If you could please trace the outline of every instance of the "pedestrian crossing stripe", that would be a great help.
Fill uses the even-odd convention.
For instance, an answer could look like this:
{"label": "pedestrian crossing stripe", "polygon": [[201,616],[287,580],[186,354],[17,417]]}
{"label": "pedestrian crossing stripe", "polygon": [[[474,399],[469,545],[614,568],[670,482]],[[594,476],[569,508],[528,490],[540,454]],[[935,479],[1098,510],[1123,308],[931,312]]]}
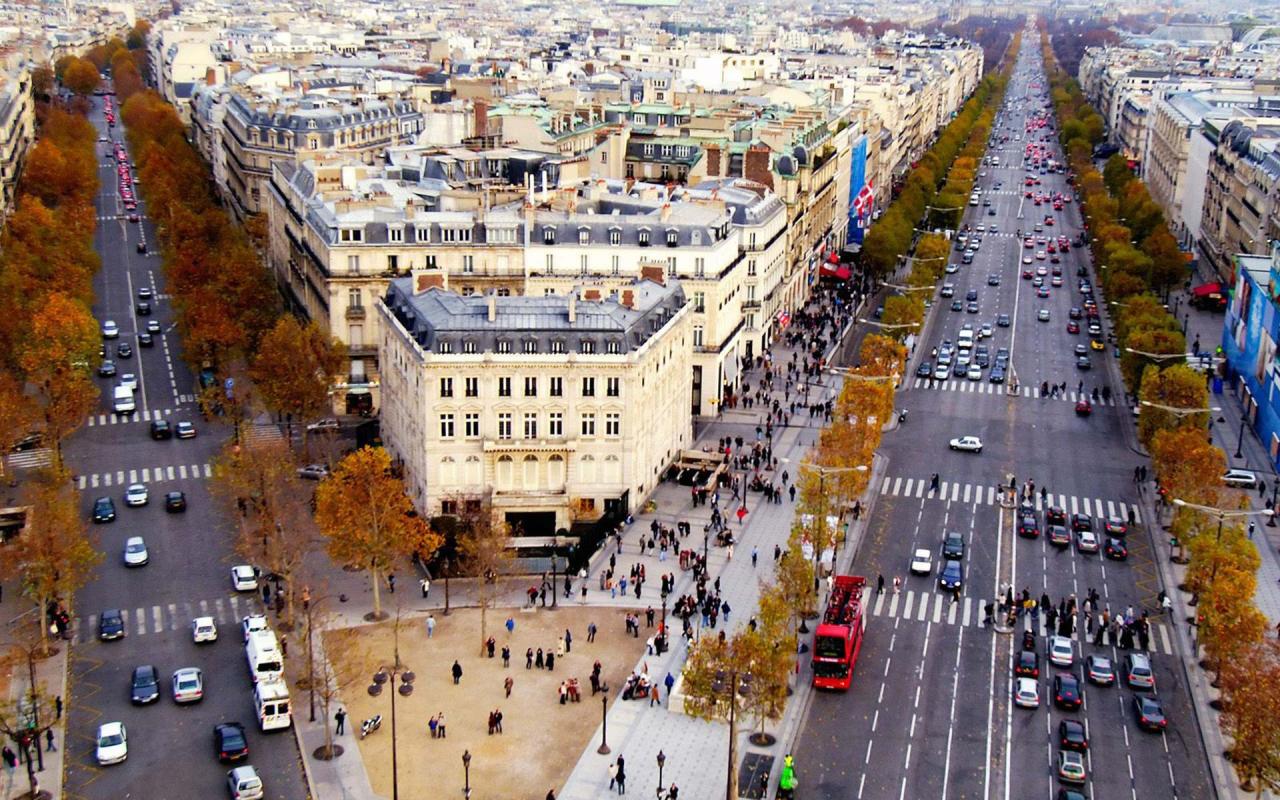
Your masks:
{"label": "pedestrian crossing stripe", "polygon": [[114,413],[93,415],[87,418],[86,423],[87,427],[100,427],[109,425],[128,424],[156,421],[175,414],[174,409],[152,409],[144,411],[139,414],[131,414],[123,415]]}
{"label": "pedestrian crossing stripe", "polygon": [[[960,377],[955,377],[948,379],[938,379],[918,377],[914,380],[913,388],[964,393],[975,393],[997,395],[1008,395],[1007,384],[993,384],[986,380],[980,381],[973,381]],[[1115,398],[1093,400],[1090,394],[1073,391],[1061,392],[1056,395],[1042,396],[1039,386],[1022,386],[1017,395],[1026,398],[1062,400],[1073,404],[1082,399],[1089,399],[1096,406],[1117,406],[1121,404]]]}
{"label": "pedestrian crossing stripe", "polygon": [[[246,593],[215,599],[168,603],[130,609],[120,609],[127,636],[143,636],[188,629],[193,618],[203,616],[213,617],[219,628],[219,638],[229,635],[238,636],[241,619],[246,615],[263,612],[257,595]],[[82,626],[80,617],[72,619],[70,634],[73,641],[79,643],[87,642],[96,638],[99,615],[95,613],[88,616]]]}
{"label": "pedestrian crossing stripe", "polygon": [[[926,478],[921,479],[885,476],[880,491],[880,495],[924,499],[934,499],[980,505],[1000,505],[1001,490],[997,486],[947,481],[940,481],[937,492],[930,490],[930,480]],[[1128,520],[1131,515],[1134,524],[1140,524],[1142,520],[1141,512],[1138,506],[1120,501],[1052,493],[1041,495],[1038,491],[1031,502],[1038,512],[1055,505],[1069,514],[1081,513],[1097,518],[1115,517]]]}
{"label": "pedestrian crossing stripe", "polygon": [[129,485],[136,483],[147,485],[163,482],[179,480],[200,480],[212,478],[212,466],[208,462],[201,464],[163,466],[98,473],[77,476],[77,485],[80,490]]}
{"label": "pedestrian crossing stripe", "polygon": [[52,448],[37,448],[10,454],[5,457],[5,464],[9,467],[15,469],[31,469],[51,466],[53,462]]}
{"label": "pedestrian crossing stripe", "polygon": [[[964,596],[953,602],[953,595],[947,593],[918,591],[909,589],[894,593],[891,589],[877,594],[871,609],[872,617],[900,618],[906,621],[923,622],[927,619],[933,624],[945,624],[952,627],[979,628],[987,627],[984,623],[986,601]],[[1166,623],[1149,620],[1149,651],[1173,655],[1172,638]],[[1078,623],[1070,638],[1076,644],[1092,643],[1092,636],[1086,631],[1082,634],[1083,623]],[[1037,636],[1046,637],[1051,633],[1043,614],[1034,620]],[[1024,615],[1016,624],[1019,630],[1029,630],[1031,624]],[[989,602],[998,607],[1000,600],[992,598]]]}

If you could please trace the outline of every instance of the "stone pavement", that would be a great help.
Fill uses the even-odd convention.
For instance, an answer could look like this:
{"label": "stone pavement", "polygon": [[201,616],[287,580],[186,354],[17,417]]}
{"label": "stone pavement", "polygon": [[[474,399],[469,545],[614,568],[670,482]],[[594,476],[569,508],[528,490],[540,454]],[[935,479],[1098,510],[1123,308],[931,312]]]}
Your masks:
{"label": "stone pavement", "polygon": [[[42,769],[37,770],[37,778],[41,791],[47,793],[51,800],[59,800],[63,795],[64,764],[63,760],[66,738],[65,715],[57,720],[54,730],[54,744],[57,749],[51,752],[45,750],[46,744],[43,740],[37,744],[42,749]],[[41,693],[51,704],[55,697],[67,698],[67,662],[70,642],[55,642],[59,650],[53,657],[37,661],[35,679]],[[5,772],[3,799],[29,791],[26,763],[19,763],[13,774]],[[9,689],[9,701],[16,702],[29,691],[30,686],[25,663],[20,661],[14,664]],[[54,708],[41,706],[41,713],[54,714]],[[17,747],[6,740],[5,744],[17,751]]]}

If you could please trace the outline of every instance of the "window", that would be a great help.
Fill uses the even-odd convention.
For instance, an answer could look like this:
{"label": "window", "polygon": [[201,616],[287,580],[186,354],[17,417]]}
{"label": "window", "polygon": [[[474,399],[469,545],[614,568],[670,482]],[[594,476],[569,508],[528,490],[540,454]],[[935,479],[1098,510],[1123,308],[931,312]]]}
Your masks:
{"label": "window", "polygon": [[583,377],[581,385],[581,396],[586,397],[591,397],[595,396],[595,386],[594,377]]}
{"label": "window", "polygon": [[693,331],[693,347],[700,347],[704,346],[704,330],[702,326],[694,326]]}
{"label": "window", "polygon": [[[655,146],[651,143],[647,143],[643,145],[643,155],[646,157],[653,157]],[[637,124],[643,124],[643,117],[637,115],[638,119],[636,120]]]}
{"label": "window", "polygon": [[563,396],[563,378],[558,376],[549,377],[549,395],[553,397],[559,397]]}
{"label": "window", "polygon": [[606,380],[606,395],[609,397],[620,397],[620,378],[616,377],[608,377]]}
{"label": "window", "polygon": [[537,414],[532,412],[528,412],[523,415],[523,420],[524,438],[529,439],[533,439],[537,438]]}
{"label": "window", "polygon": [[357,255],[347,255],[347,270],[351,273],[358,273],[360,269],[360,257]]}
{"label": "window", "polygon": [[462,269],[463,273],[474,273],[474,255],[463,255],[462,260]]}
{"label": "window", "polygon": [[554,273],[554,254],[548,252],[545,256],[545,268],[549,274]]}
{"label": "window", "polygon": [[435,255],[426,255],[424,258],[424,268],[433,270],[437,268],[437,259]]}
{"label": "window", "polygon": [[754,302],[756,298],[756,286],[753,284],[747,286],[747,302]]}
{"label": "window", "polygon": [[466,354],[475,354],[477,351],[477,344],[472,340],[464,340],[462,351]]}
{"label": "window", "polygon": [[498,395],[501,397],[508,397],[512,396],[512,386],[510,377],[498,377]]}
{"label": "window", "polygon": [[555,244],[556,240],[556,232],[555,228],[549,227],[544,227],[542,231],[544,244],[551,245]]}
{"label": "window", "polygon": [[524,379],[524,396],[529,397],[537,397],[537,377],[533,376],[526,376]]}
{"label": "window", "polygon": [[650,246],[650,231],[646,229],[638,231],[638,242],[641,247],[646,247]]}
{"label": "window", "polygon": [[549,415],[549,435],[552,437],[559,437],[563,436],[563,412],[551,412]]}
{"label": "window", "polygon": [[678,233],[674,230],[668,230],[666,234],[666,243],[668,247],[674,247],[678,246]]}
{"label": "window", "polygon": [[705,312],[705,302],[706,304],[705,292],[693,292],[694,302],[694,312]]}
{"label": "window", "polygon": [[430,243],[430,228],[427,226],[415,227],[415,237],[417,242],[422,243]]}
{"label": "window", "polygon": [[339,239],[342,242],[353,242],[357,243],[363,241],[363,229],[359,228],[341,228]]}
{"label": "window", "polygon": [[617,229],[610,229],[609,234],[609,244],[616,246],[621,244],[621,231]]}
{"label": "window", "polygon": [[757,276],[757,267],[755,259],[749,259],[748,262],[747,276]]}
{"label": "window", "polygon": [[620,257],[614,254],[611,258],[611,274],[615,276],[620,275]]}
{"label": "window", "polygon": [[588,274],[589,270],[589,259],[588,254],[584,253],[579,256],[579,269],[581,274],[584,275]]}
{"label": "window", "polygon": [[508,440],[512,438],[512,414],[509,412],[502,412],[497,414],[498,424],[498,438]]}
{"label": "window", "polygon": [[453,397],[453,378],[449,377],[442,377],[440,380],[440,398],[449,398]]}
{"label": "window", "polygon": [[596,352],[594,340],[583,339],[585,340],[580,341],[580,353],[585,354],[593,354]]}
{"label": "window", "polygon": [[695,260],[695,277],[705,277],[705,258],[701,257],[697,257]]}
{"label": "window", "polygon": [[452,342],[445,340],[441,340],[437,346],[437,352],[441,354],[449,354],[453,353],[453,347]]}
{"label": "window", "polygon": [[581,436],[595,436],[595,413],[584,413],[581,418]]}
{"label": "window", "polygon": [[393,227],[388,229],[388,233],[389,241],[395,243],[402,243],[404,240],[404,232],[403,228]]}
{"label": "window", "polygon": [[537,354],[539,349],[537,340],[527,340],[523,342],[523,352],[527,354]]}
{"label": "window", "polygon": [[566,352],[566,346],[564,340],[553,340],[551,343],[551,354],[562,354]]}
{"label": "window", "polygon": [[391,254],[393,255],[387,255],[387,268],[388,272],[394,273],[398,271],[398,255]]}
{"label": "window", "polygon": [[505,339],[496,341],[496,352],[502,354],[507,354],[511,353],[511,342]]}
{"label": "window", "polygon": [[480,413],[472,412],[464,414],[464,433],[466,438],[478,438],[480,435]]}
{"label": "window", "polygon": [[352,309],[362,309],[362,290],[357,288],[348,290],[348,306]]}
{"label": "window", "polygon": [[590,230],[586,228],[580,228],[578,234],[578,240],[580,245],[588,245],[590,242]]}
{"label": "window", "polygon": [[605,413],[605,436],[614,437],[620,436],[620,413]]}
{"label": "window", "polygon": [[439,416],[440,422],[440,437],[444,439],[450,439],[454,437],[454,414],[450,413],[446,413]]}
{"label": "window", "polygon": [[442,515],[456,515],[458,510],[457,500],[441,500],[440,510]]}
{"label": "window", "polygon": [[616,355],[621,352],[621,343],[616,340],[610,340],[606,342],[606,353]]}

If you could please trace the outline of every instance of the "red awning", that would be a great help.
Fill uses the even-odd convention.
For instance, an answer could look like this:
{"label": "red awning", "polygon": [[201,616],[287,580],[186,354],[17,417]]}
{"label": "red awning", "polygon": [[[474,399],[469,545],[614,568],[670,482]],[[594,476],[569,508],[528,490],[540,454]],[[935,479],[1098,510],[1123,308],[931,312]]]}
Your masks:
{"label": "red awning", "polygon": [[1192,288],[1191,291],[1194,296],[1201,297],[1223,293],[1223,289],[1221,283],[1206,283]]}
{"label": "red awning", "polygon": [[849,267],[839,264],[823,264],[820,268],[820,277],[829,278],[846,281],[852,276]]}

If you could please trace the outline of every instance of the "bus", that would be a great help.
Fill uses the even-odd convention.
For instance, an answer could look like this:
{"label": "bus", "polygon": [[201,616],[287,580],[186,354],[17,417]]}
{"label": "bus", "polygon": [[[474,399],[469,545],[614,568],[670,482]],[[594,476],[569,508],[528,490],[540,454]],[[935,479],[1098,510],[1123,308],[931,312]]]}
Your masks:
{"label": "bus", "polygon": [[862,576],[835,575],[825,614],[814,635],[813,656],[813,687],[820,689],[846,690],[851,686],[852,677],[863,639],[865,624],[863,597],[867,580]]}
{"label": "bus", "polygon": [[258,681],[253,689],[255,709],[261,731],[288,728],[291,723],[291,705],[286,683],[281,679]]}

